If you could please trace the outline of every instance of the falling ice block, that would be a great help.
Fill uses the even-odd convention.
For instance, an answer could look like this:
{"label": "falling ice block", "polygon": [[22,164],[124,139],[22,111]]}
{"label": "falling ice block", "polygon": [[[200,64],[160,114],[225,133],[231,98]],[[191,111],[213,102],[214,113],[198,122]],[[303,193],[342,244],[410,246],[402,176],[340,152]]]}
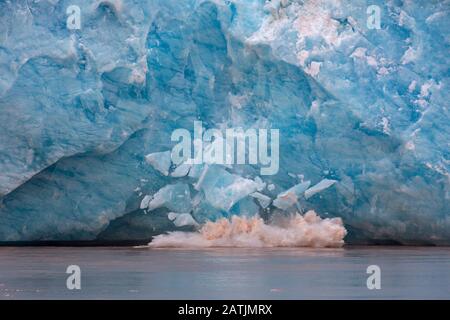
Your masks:
{"label": "falling ice block", "polygon": [[200,189],[204,192],[207,201],[216,208],[228,211],[232,208],[235,203],[257,190],[258,185],[254,180],[246,179],[238,175],[232,174],[225,170],[224,168],[217,165],[210,165],[206,173],[200,177],[201,181]]}
{"label": "falling ice block", "polygon": [[184,163],[183,163],[176,167],[175,169],[170,175],[175,178],[178,178],[187,176],[190,170],[192,165]]}
{"label": "falling ice block", "polygon": [[148,163],[154,168],[166,176],[169,174],[169,170],[171,166],[171,152],[169,151],[163,151],[165,152],[160,152],[149,154],[145,156],[146,162]]}
{"label": "falling ice block", "polygon": [[148,205],[148,211],[150,211],[162,207],[164,207],[175,212],[184,212],[191,209],[191,199],[189,187],[187,184],[182,183],[178,183],[173,185],[168,185],[162,188],[155,194],[154,194],[153,198]]}
{"label": "falling ice block", "polygon": [[141,202],[140,207],[140,209],[144,209],[148,208],[149,204],[153,197],[150,195],[145,195]]}
{"label": "falling ice block", "polygon": [[298,202],[298,198],[305,192],[310,185],[311,184],[310,180],[305,182],[301,183],[294,186],[286,191],[283,192],[279,194],[275,200],[274,199],[273,205],[280,209],[285,210],[289,208]]}
{"label": "falling ice block", "polygon": [[198,224],[195,220],[190,213],[179,213],[169,212],[168,215],[169,220],[173,221],[174,225],[177,227],[187,226],[191,225],[193,226],[197,226]]}
{"label": "falling ice block", "polygon": [[256,199],[257,199],[258,203],[260,204],[262,208],[267,208],[270,204],[271,202],[271,198],[259,192],[255,192],[249,195]]}
{"label": "falling ice block", "polygon": [[330,187],[337,182],[336,180],[324,179],[318,183],[305,191],[305,198],[308,199],[317,193],[318,193]]}

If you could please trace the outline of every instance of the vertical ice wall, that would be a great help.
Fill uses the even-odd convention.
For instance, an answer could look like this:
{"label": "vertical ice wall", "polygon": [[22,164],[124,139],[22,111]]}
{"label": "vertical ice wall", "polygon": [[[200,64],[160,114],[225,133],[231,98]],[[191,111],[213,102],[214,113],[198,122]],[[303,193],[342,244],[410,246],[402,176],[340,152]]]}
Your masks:
{"label": "vertical ice wall", "polygon": [[[449,243],[449,131],[448,96],[449,2],[409,1],[271,1],[149,1],[136,2],[128,1],[3,1],[0,8],[0,240],[89,239],[143,239],[165,231],[191,228],[193,223],[175,223],[167,214],[191,214],[197,223],[233,214],[269,216],[285,212],[313,209],[325,217],[342,217],[349,232],[349,241],[397,241],[401,243]],[[174,166],[167,167],[167,159],[158,157],[172,148],[171,133],[178,128],[191,129],[198,119],[208,128],[244,127],[280,129],[280,170],[276,175],[259,178],[258,166],[213,167],[203,188],[195,188],[200,176],[182,167],[174,177]],[[68,5],[78,5],[81,11],[81,30],[69,30],[66,25]],[[367,7],[374,4],[381,9],[381,29],[367,29]],[[223,188],[230,191],[217,201],[216,194]],[[305,191],[301,185],[308,181],[312,184]]]}

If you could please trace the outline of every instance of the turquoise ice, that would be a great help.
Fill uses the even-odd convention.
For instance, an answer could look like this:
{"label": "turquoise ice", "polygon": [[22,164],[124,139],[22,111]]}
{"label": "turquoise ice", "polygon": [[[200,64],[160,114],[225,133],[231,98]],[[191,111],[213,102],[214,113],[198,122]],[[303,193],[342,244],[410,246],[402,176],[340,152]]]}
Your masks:
{"label": "turquoise ice", "polygon": [[[450,3],[446,1],[335,1],[193,0],[102,1],[72,0],[31,2],[19,1],[0,1],[0,241],[39,240],[118,240],[141,239],[178,228],[168,217],[168,213],[189,214],[199,223],[233,215],[260,215],[269,221],[272,215],[312,209],[324,217],[341,217],[349,231],[346,241],[351,243],[390,242],[397,243],[450,244],[450,130],[449,101]],[[202,121],[206,128],[259,128],[280,130],[280,169],[276,175],[259,177],[258,165],[219,166],[209,177],[203,165],[176,167],[166,157],[173,146],[170,134],[177,128],[192,129],[194,121]],[[312,190],[298,190],[293,205],[277,207],[274,202],[280,194],[305,181],[311,181]],[[70,5],[80,6],[81,29],[68,30],[66,9]],[[368,29],[366,8],[377,4],[381,10],[381,29]],[[147,205],[162,197],[154,209],[140,208],[145,195]],[[165,192],[176,185],[182,192]],[[178,224],[185,228],[193,227],[191,222]]]}

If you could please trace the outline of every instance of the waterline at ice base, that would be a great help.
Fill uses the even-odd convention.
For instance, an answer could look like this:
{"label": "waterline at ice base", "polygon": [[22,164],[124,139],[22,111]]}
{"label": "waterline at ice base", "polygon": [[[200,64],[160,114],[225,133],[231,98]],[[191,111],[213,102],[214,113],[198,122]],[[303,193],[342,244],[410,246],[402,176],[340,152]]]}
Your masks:
{"label": "waterline at ice base", "polygon": [[[254,0],[38,1],[0,1],[0,243],[41,242],[49,241],[128,242],[156,247],[338,247],[348,244],[450,245],[450,132],[449,95],[450,3],[446,1],[338,1]],[[380,26],[374,25],[366,9],[373,5],[381,11]]]}

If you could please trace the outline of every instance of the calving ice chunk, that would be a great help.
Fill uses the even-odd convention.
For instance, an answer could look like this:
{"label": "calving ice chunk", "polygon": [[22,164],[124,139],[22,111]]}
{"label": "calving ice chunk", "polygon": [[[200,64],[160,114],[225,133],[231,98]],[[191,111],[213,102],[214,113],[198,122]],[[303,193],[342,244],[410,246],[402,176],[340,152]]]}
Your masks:
{"label": "calving ice chunk", "polygon": [[145,209],[149,207],[149,204],[153,197],[150,195],[145,195],[143,199],[141,200],[140,209]]}
{"label": "calving ice chunk", "polygon": [[259,192],[255,192],[249,195],[256,199],[257,199],[262,208],[266,208],[269,206],[271,202],[271,198]]}
{"label": "calving ice chunk", "polygon": [[220,166],[216,165],[209,166],[206,166],[196,185],[198,190],[204,191],[203,192],[207,201],[216,208],[228,211],[240,200],[257,191],[259,184],[251,179],[245,179],[238,175],[230,173]]}
{"label": "calving ice chunk", "polygon": [[194,226],[198,226],[198,224],[194,219],[190,213],[177,213],[171,212],[169,213],[168,214],[168,219],[172,221],[173,221],[174,225],[178,227],[187,226],[191,225]]}
{"label": "calving ice chunk", "polygon": [[324,179],[318,183],[305,191],[305,198],[308,199],[317,193],[318,193],[330,187],[336,183],[337,182],[336,180]]}
{"label": "calving ice chunk", "polygon": [[147,209],[147,211],[151,211],[159,208],[164,207],[175,212],[185,212],[191,208],[191,199],[189,187],[187,184],[181,183],[177,183],[175,184],[166,186],[157,191],[152,197],[147,195],[141,202],[140,209]]}
{"label": "calving ice chunk", "polygon": [[310,181],[306,181],[296,185],[286,191],[280,193],[274,201],[273,204],[277,207],[283,210],[285,210],[296,204],[297,204],[299,198],[307,189],[310,185],[311,183]]}
{"label": "calving ice chunk", "polygon": [[[177,165],[184,163],[193,164],[216,164],[225,165],[242,164],[261,165],[260,172],[263,175],[273,175],[277,173],[279,169],[279,129],[251,128],[244,131],[242,128],[228,128],[223,131],[215,128],[204,130],[202,121],[194,121],[193,138],[190,131],[186,129],[178,129],[174,130],[171,136],[171,140],[178,143],[172,148],[172,162]],[[269,137],[270,139],[270,148],[269,145]],[[194,150],[192,154],[192,147]]]}
{"label": "calving ice chunk", "polygon": [[171,155],[170,151],[165,151],[163,152],[159,152],[146,155],[145,159],[147,163],[148,163],[153,167],[164,175],[166,176],[169,174],[169,170],[171,166]]}

